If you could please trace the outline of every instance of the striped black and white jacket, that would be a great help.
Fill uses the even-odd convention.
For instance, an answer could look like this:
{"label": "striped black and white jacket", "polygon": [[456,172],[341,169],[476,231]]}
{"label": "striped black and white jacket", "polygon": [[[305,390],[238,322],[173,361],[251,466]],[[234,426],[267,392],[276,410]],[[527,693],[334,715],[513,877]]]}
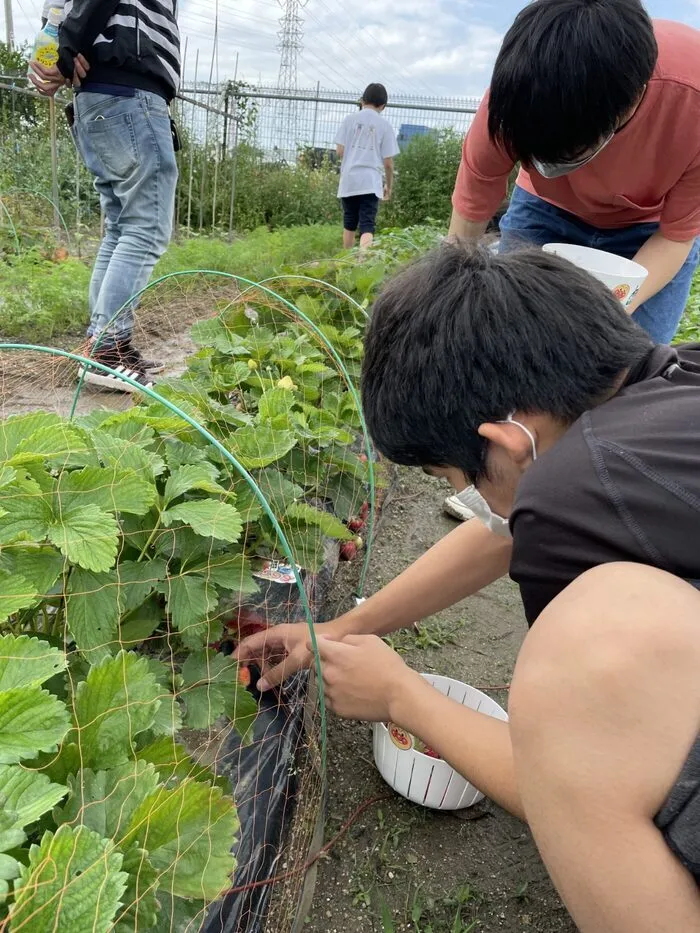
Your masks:
{"label": "striped black and white jacket", "polygon": [[64,21],[60,29],[60,70],[68,78],[73,77],[74,59],[81,52],[92,66],[84,86],[87,91],[91,83],[124,85],[158,93],[169,101],[177,94],[181,77],[180,38],[177,22],[177,0],[65,0],[65,2],[46,2],[45,14],[50,7],[64,7]]}

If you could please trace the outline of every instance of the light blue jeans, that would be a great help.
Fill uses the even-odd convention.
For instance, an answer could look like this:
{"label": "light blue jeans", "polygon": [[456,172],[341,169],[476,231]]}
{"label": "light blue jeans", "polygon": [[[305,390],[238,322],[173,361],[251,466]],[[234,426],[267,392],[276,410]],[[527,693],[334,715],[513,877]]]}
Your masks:
{"label": "light blue jeans", "polygon": [[[501,221],[501,250],[506,251],[526,245],[543,246],[548,243],[560,242],[604,250],[624,258],[633,259],[641,247],[659,228],[659,223],[644,223],[620,229],[601,229],[590,226],[572,214],[558,208],[516,186],[507,213]],[[674,278],[665,288],[639,308],[633,317],[657,344],[670,344],[675,336],[687,305],[694,274],[700,260],[700,239],[697,239],[685,263]]]}
{"label": "light blue jeans", "polygon": [[94,267],[89,296],[91,319],[88,336],[102,338],[100,345],[104,348],[131,339],[134,326],[135,296],[147,286],[156,263],[168,247],[172,234],[178,173],[167,102],[157,95],[137,90],[134,98],[87,92],[76,94],[74,139],[87,168],[94,176],[105,220],[105,232]]}

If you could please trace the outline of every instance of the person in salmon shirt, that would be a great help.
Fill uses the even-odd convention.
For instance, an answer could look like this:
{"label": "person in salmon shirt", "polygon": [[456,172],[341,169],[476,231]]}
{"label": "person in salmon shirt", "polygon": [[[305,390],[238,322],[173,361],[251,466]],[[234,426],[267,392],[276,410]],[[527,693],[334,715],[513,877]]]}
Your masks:
{"label": "person in salmon shirt", "polygon": [[491,86],[467,135],[453,198],[452,236],[479,239],[505,196],[509,174],[518,162],[522,167],[508,212],[501,222],[501,250],[559,242],[601,249],[638,262],[649,271],[648,279],[628,310],[657,344],[670,344],[679,328],[700,256],[700,31],[676,22],[651,19],[639,0],[536,0],[523,9],[506,36],[495,67]]}
{"label": "person in salmon shirt", "polygon": [[[556,242],[595,248],[636,261],[648,270],[649,276],[627,310],[657,344],[671,344],[683,317],[700,251],[700,32],[683,24],[662,20],[652,21],[639,0],[536,0],[523,9],[504,39],[489,89],[467,135],[453,197],[452,237],[480,239],[504,197],[514,165],[522,165],[507,213],[500,222],[501,251]],[[455,492],[444,501],[444,512],[462,522],[475,516]]]}

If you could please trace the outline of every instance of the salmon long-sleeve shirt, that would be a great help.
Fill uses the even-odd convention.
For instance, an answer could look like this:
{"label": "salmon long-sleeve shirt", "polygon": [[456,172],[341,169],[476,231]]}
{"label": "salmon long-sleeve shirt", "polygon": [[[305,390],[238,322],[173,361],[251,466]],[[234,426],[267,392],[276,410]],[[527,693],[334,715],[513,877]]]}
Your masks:
{"label": "salmon long-sleeve shirt", "polygon": [[[521,188],[601,229],[622,228],[645,222],[660,222],[661,233],[671,241],[684,242],[700,235],[700,31],[676,22],[657,20],[654,24],[660,56],[643,100],[634,117],[599,155],[587,165],[562,178],[547,180],[534,170],[521,170],[517,183]],[[508,179],[514,163],[488,136],[488,93],[465,140],[462,160],[452,202],[457,213],[470,221],[487,221],[496,213],[506,194]]]}

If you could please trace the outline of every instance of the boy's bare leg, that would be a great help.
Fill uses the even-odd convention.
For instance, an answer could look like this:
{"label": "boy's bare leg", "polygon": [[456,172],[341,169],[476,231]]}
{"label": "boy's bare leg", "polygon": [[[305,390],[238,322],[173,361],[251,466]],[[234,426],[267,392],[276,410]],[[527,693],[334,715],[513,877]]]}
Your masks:
{"label": "boy's bare leg", "polygon": [[374,234],[370,233],[366,233],[361,235],[360,242],[360,250],[367,250],[372,245],[374,238]]}
{"label": "boy's bare leg", "polygon": [[675,577],[641,565],[612,564],[589,571],[550,604],[529,634],[517,665],[510,705],[516,778],[527,817],[550,874],[582,933],[658,933],[663,930],[700,933],[700,889],[671,851],[653,822],[679,775],[700,730],[700,592]]}
{"label": "boy's bare leg", "polygon": [[356,233],[355,231],[343,230],[343,245],[345,249],[351,249],[355,246]]}

